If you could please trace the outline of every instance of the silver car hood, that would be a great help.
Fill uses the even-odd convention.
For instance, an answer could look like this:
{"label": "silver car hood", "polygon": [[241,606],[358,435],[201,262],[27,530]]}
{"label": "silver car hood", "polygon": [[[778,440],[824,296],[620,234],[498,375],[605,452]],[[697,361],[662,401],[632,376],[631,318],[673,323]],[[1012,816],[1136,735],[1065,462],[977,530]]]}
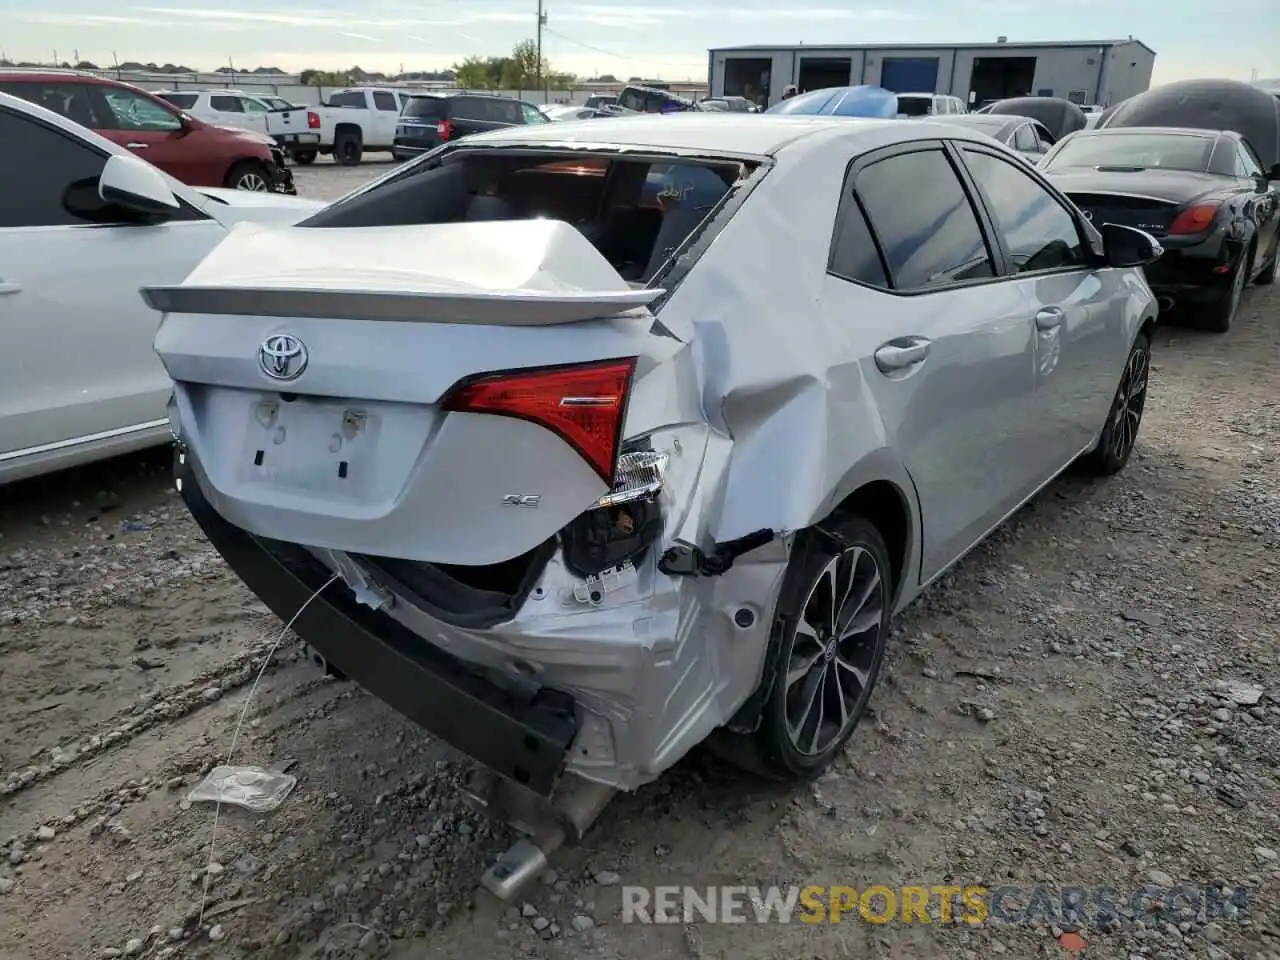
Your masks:
{"label": "silver car hood", "polygon": [[643,308],[664,292],[659,289],[633,289],[581,233],[566,223],[549,219],[362,228],[281,228],[242,223],[179,285],[144,288],[143,297],[156,310],[180,313],[517,325],[544,325],[620,316],[633,312],[649,317]]}

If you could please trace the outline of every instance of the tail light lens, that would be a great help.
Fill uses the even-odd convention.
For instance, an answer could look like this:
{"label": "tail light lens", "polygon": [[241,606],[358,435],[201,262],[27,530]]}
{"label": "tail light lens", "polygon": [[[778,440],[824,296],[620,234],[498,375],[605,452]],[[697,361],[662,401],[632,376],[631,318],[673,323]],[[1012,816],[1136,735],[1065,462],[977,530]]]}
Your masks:
{"label": "tail light lens", "polygon": [[453,126],[451,120],[445,119],[438,122],[436,126],[436,131],[439,137],[443,140],[450,140],[453,134]]}
{"label": "tail light lens", "polygon": [[612,490],[614,484],[628,395],[637,359],[633,357],[579,365],[545,368],[486,376],[466,382],[452,389],[440,405],[447,411],[481,413],[523,419],[551,430],[578,452]]}
{"label": "tail light lens", "polygon": [[311,111],[307,111],[307,123],[309,129],[320,129],[321,123],[318,113]]}
{"label": "tail light lens", "polygon": [[1198,204],[1187,208],[1177,215],[1168,228],[1168,235],[1193,235],[1203,233],[1209,229],[1218,213],[1221,204],[1213,203],[1209,204]]}

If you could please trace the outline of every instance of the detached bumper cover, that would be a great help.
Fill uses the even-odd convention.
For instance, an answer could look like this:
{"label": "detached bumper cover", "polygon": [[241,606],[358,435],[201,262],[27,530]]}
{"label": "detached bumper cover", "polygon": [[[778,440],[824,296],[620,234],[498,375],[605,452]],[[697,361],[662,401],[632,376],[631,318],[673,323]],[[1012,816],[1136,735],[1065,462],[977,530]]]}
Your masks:
{"label": "detached bumper cover", "polygon": [[[519,701],[466,665],[429,644],[390,618],[356,603],[340,580],[327,587],[294,622],[294,630],[346,675],[411,720],[499,774],[545,796],[552,792],[578,729],[575,706],[569,696],[544,689],[530,700]],[[329,572],[304,550],[294,545],[256,537],[221,518],[204,496],[181,451],[174,465],[185,503],[206,536],[238,576],[286,623],[330,577]]]}

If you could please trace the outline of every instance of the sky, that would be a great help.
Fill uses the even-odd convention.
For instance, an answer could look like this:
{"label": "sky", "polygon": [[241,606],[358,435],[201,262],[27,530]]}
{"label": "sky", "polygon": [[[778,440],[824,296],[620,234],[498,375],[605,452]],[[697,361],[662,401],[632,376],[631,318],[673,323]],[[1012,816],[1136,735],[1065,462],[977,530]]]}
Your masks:
{"label": "sky", "polygon": [[[965,43],[994,41],[999,34],[1017,41],[1100,40],[1135,36],[1157,51],[1153,84],[1208,75],[1241,79],[1280,77],[1280,4],[1275,0],[1124,0],[1075,0],[1068,3],[1016,0],[802,0],[794,7],[781,0],[547,0],[543,50],[553,68],[585,76],[606,73],[673,80],[706,77],[708,47],[756,44]],[[103,65],[119,60],[174,62],[207,71],[231,63],[239,69],[271,64],[289,72],[358,66],[383,71],[443,69],[469,56],[501,55],[536,32],[536,0],[270,0],[45,0],[0,0],[0,52],[13,60],[85,59]]]}

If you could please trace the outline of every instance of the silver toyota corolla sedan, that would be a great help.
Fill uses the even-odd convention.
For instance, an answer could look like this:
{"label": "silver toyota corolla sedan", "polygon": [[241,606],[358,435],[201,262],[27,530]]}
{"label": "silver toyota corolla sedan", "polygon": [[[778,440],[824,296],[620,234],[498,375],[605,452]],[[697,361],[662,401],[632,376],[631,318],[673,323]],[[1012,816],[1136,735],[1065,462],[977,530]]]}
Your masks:
{"label": "silver toyota corolla sedan", "polygon": [[[556,828],[573,836],[612,791],[650,782],[705,739],[757,771],[788,780],[818,776],[851,736],[878,678],[891,617],[1071,463],[1112,475],[1130,458],[1143,412],[1156,303],[1139,267],[1161,253],[1150,235],[1112,224],[1097,232],[1053,186],[995,141],[952,124],[696,113],[514,128],[449,144],[351,194],[294,228],[240,228],[181,284],[144,292],[164,317],[155,345],[177,387],[171,407],[181,493],[211,541],[253,590],[331,665],[497,774],[522,797],[574,797]],[[508,880],[538,857],[504,866]]]}

